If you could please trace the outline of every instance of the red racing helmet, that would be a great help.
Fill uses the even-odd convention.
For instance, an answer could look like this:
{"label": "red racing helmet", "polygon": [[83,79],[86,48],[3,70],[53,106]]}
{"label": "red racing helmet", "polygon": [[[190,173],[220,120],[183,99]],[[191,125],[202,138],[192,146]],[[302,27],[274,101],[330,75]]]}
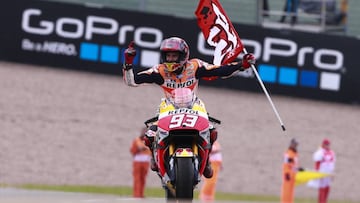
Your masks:
{"label": "red racing helmet", "polygon": [[[186,42],[182,39],[178,37],[169,37],[171,38],[164,39],[161,44],[160,48],[161,58],[161,63],[165,64],[166,67],[169,72],[171,72],[175,71],[184,66],[184,64],[188,61],[189,57],[189,47]],[[166,53],[168,52],[177,52],[179,53],[179,57],[177,61],[167,61],[166,58]]]}

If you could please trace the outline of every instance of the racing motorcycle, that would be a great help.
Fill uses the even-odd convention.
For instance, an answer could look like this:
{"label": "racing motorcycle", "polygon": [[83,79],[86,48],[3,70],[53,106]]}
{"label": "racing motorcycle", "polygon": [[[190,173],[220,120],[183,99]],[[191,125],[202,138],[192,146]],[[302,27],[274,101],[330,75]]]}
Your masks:
{"label": "racing motorcycle", "polygon": [[221,121],[209,116],[202,101],[196,97],[190,89],[186,88],[179,88],[174,90],[171,97],[163,100],[160,105],[158,115],[146,121],[145,125],[150,128],[156,126],[153,136],[148,134],[147,138],[151,140],[152,146],[151,146],[154,158],[157,168],[157,172],[161,180],[163,188],[165,189],[165,196],[168,201],[182,201],[180,200],[192,201],[194,190],[200,181],[207,163],[209,153],[211,149],[211,139],[210,132],[217,124],[221,124]]}

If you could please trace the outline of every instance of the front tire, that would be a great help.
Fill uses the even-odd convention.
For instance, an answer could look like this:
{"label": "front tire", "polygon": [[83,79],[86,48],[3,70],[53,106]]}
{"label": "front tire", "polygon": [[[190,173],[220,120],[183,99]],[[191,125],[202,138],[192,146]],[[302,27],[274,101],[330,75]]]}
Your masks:
{"label": "front tire", "polygon": [[180,200],[192,200],[193,198],[194,178],[194,168],[192,158],[177,158],[175,165],[176,180],[175,183],[176,194],[176,198]]}

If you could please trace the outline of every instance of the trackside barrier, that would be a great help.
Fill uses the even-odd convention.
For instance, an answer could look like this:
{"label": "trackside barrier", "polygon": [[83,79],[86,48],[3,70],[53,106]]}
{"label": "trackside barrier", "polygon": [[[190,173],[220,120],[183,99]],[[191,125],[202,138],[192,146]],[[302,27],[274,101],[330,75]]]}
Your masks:
{"label": "trackside barrier", "polygon": [[[159,62],[160,56],[158,49],[163,38],[176,35],[186,39],[191,48],[190,55],[211,62],[213,57],[213,52],[203,38],[195,19],[183,19],[170,16],[156,15],[105,8],[92,8],[79,5],[33,0],[13,0],[0,8],[0,20],[2,27],[0,38],[0,59],[9,61],[50,66],[54,67],[121,75],[123,57],[122,53],[130,41],[134,40],[139,53],[135,59],[135,67],[150,67]],[[257,58],[257,68],[260,76],[271,94],[278,94],[319,100],[358,104],[360,100],[360,91],[356,88],[360,87],[360,61],[357,54],[360,41],[351,37],[306,33],[290,30],[279,30],[242,24],[233,24],[249,53],[253,52]],[[262,92],[252,72],[243,72],[230,79],[207,82],[203,81],[201,85],[205,85],[250,91]]]}

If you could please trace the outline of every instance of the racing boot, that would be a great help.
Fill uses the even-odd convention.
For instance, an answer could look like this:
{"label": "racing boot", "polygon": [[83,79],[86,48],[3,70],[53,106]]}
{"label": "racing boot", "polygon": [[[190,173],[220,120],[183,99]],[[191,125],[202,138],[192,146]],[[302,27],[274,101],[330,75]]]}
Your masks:
{"label": "racing boot", "polygon": [[210,129],[210,143],[212,148],[213,143],[217,140],[218,134],[218,133],[215,127],[212,126]]}
{"label": "racing boot", "polygon": [[152,171],[158,171],[158,168],[156,163],[154,159],[153,146],[153,140],[148,137],[145,136],[144,141],[145,141],[145,145],[149,147],[150,149],[152,154],[150,162],[150,167]]}
{"label": "racing boot", "polygon": [[154,140],[156,135],[157,127],[156,125],[151,125],[148,130],[145,134],[147,136],[145,136],[147,140],[146,139],[145,143],[150,149],[152,153],[151,159],[150,162],[150,166],[151,170],[156,172],[158,171],[158,167],[155,161],[154,156],[153,149],[154,151]]}
{"label": "racing boot", "polygon": [[[209,160],[208,158],[207,161],[203,174],[205,178],[211,178],[213,176],[213,172],[210,161]],[[211,146],[209,154],[210,154],[211,150],[212,150],[212,146],[213,144],[217,139],[218,134],[216,128],[213,127],[213,125],[210,129],[210,142]]]}
{"label": "racing boot", "polygon": [[207,160],[207,163],[204,170],[203,175],[205,178],[212,178],[213,174],[213,170],[211,166],[211,164],[209,160]]}
{"label": "racing boot", "polygon": [[150,167],[152,171],[158,172],[158,167],[153,156],[152,155],[150,162]]}

